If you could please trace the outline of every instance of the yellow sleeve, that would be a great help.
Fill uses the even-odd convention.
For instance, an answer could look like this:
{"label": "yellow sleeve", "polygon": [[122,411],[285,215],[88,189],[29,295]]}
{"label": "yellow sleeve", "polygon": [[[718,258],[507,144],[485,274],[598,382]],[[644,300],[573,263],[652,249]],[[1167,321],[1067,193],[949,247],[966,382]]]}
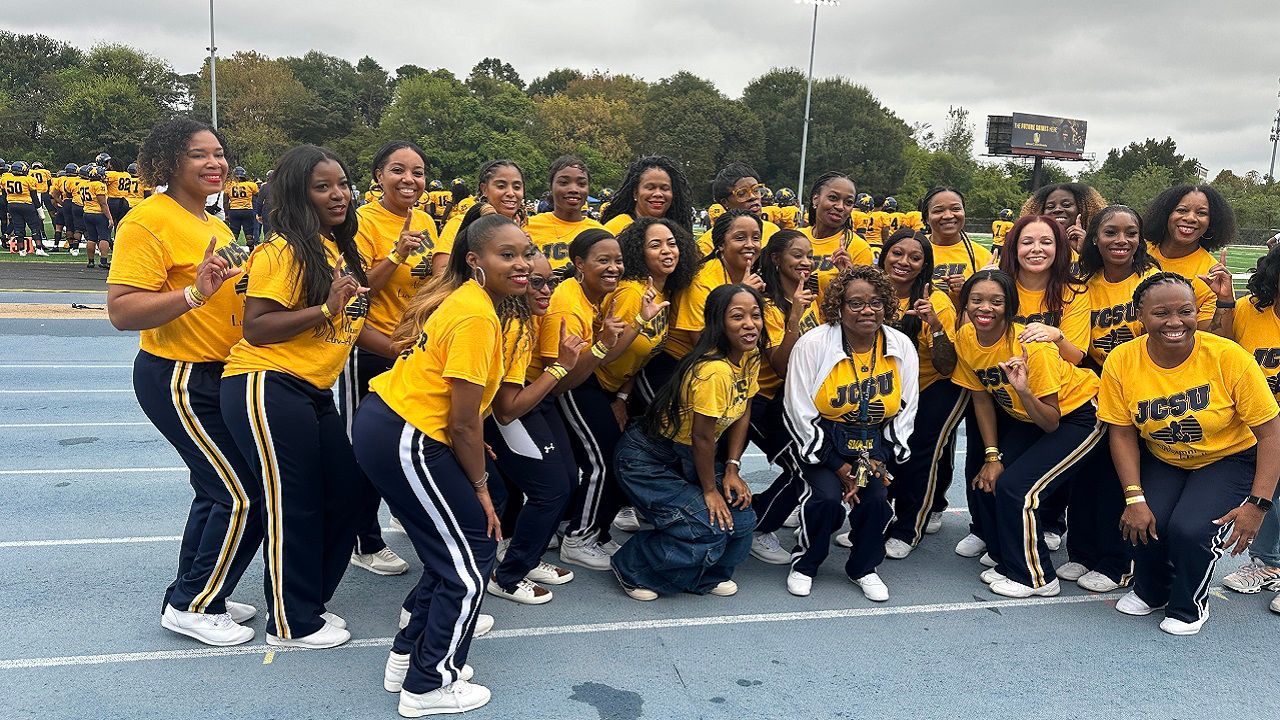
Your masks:
{"label": "yellow sleeve", "polygon": [[785,336],[786,318],[782,310],[770,302],[766,302],[764,310],[764,320],[768,338],[768,348],[772,349],[781,345]]}
{"label": "yellow sleeve", "polygon": [[157,237],[136,222],[125,222],[117,231],[114,250],[107,283],[125,285],[151,291],[158,291],[165,285],[170,267],[168,255]]}
{"label": "yellow sleeve", "polygon": [[1113,351],[1104,362],[1100,382],[1100,388],[1098,396],[1097,416],[1102,421],[1112,425],[1125,426],[1133,426],[1133,420],[1130,416],[1124,400],[1122,376],[1125,368],[1121,367],[1123,356]]}
{"label": "yellow sleeve", "polygon": [[1040,398],[1057,395],[1064,385],[1061,364],[1066,362],[1058,355],[1057,347],[1049,343],[1026,343],[1028,354],[1028,385],[1031,392],[1035,397]]}
{"label": "yellow sleeve", "polygon": [[984,391],[986,389],[978,379],[974,368],[970,365],[962,354],[957,353],[957,362],[951,377],[952,382],[963,388],[974,391]]}
{"label": "yellow sleeve", "polygon": [[725,417],[733,404],[733,388],[734,380],[732,368],[724,361],[710,361],[696,369],[690,377],[689,387],[690,391],[689,403],[693,411],[701,415],[715,419]]}
{"label": "yellow sleeve", "polygon": [[592,334],[587,322],[579,313],[577,308],[565,306],[557,308],[553,305],[540,323],[536,353],[538,357],[553,360],[559,357],[560,333],[561,321],[564,320],[567,334],[577,336],[591,342]]}
{"label": "yellow sleeve", "polygon": [[851,234],[848,246],[847,251],[854,265],[874,265],[874,256],[871,246],[859,236],[855,234]]}
{"label": "yellow sleeve", "polygon": [[694,282],[680,294],[674,325],[674,329],[699,332],[705,327],[705,320],[704,316],[706,299],[711,291],[695,277]]}
{"label": "yellow sleeve", "polygon": [[462,380],[482,387],[486,386],[494,370],[491,366],[498,341],[498,336],[490,320],[480,316],[470,316],[457,323],[445,337],[439,339],[444,362],[441,374],[445,378]]}
{"label": "yellow sleeve", "polygon": [[1091,306],[1088,292],[1079,292],[1064,309],[1060,329],[1067,340],[1087,355],[1089,349],[1091,333]]}
{"label": "yellow sleeve", "polygon": [[1275,399],[1267,383],[1265,375],[1260,367],[1247,352],[1228,352],[1225,365],[1232,365],[1231,369],[1224,367],[1224,377],[1237,379],[1230,391],[1231,396],[1235,402],[1236,413],[1241,420],[1250,427],[1256,427],[1276,417],[1280,412]]}
{"label": "yellow sleeve", "polygon": [[248,284],[245,296],[272,300],[287,308],[291,308],[299,301],[301,293],[297,285],[297,273],[293,265],[291,252],[286,258],[287,249],[274,243],[266,243],[258,246],[250,256],[248,271]]}
{"label": "yellow sleeve", "polygon": [[697,245],[701,257],[705,257],[711,254],[713,250],[713,243],[711,230],[706,230],[697,240]]}
{"label": "yellow sleeve", "polygon": [[1216,294],[1210,289],[1206,283],[1197,277],[1190,278],[1198,309],[1197,316],[1198,322],[1212,319],[1216,309]]}
{"label": "yellow sleeve", "polygon": [[603,301],[602,308],[611,311],[612,316],[622,319],[625,323],[631,323],[640,311],[646,286],[633,282],[627,282],[622,285]]}
{"label": "yellow sleeve", "polygon": [[[957,314],[949,296],[935,289],[930,296],[930,300],[946,335],[954,340],[956,333],[955,327],[957,318]],[[922,328],[922,333],[930,333],[927,325]],[[932,345],[932,338],[930,334],[930,345]]]}

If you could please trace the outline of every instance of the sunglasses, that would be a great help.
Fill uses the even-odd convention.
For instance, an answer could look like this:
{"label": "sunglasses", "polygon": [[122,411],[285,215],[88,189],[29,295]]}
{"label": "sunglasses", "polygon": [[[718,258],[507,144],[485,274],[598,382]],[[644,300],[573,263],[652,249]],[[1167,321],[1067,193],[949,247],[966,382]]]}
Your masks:
{"label": "sunglasses", "polygon": [[553,292],[560,282],[560,280],[535,275],[529,277],[529,285],[532,290],[540,291],[547,287]]}

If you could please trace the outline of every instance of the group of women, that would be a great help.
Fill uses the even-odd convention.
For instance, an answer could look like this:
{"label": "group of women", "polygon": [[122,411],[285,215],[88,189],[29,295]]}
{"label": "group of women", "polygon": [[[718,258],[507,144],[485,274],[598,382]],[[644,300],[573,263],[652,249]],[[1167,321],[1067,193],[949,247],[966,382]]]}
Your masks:
{"label": "group of women", "polygon": [[[988,566],[980,575],[996,594],[1018,597],[1057,595],[1063,578],[1099,593],[1134,585],[1116,608],[1138,616],[1163,608],[1166,632],[1193,634],[1207,618],[1208,579],[1223,550],[1242,551],[1258,537],[1280,472],[1274,379],[1280,373],[1279,254],[1264,259],[1245,300],[1236,301],[1225,265],[1208,254],[1234,234],[1230,210],[1211,187],[1177,187],[1162,195],[1145,218],[1078,185],[1055,186],[1034,195],[996,257],[966,236],[963,194],[935,187],[919,203],[930,233],[902,229],[874,248],[852,229],[856,184],[838,172],[821,175],[809,194],[807,228],[781,231],[760,219],[760,183],[751,168],[735,163],[717,175],[712,192],[727,210],[699,243],[691,235],[688,185],[676,162],[655,155],[634,162],[600,224],[583,214],[591,176],[583,160],[565,155],[548,170],[553,211],[525,217],[523,169],[504,159],[481,167],[476,203],[441,230],[415,204],[425,188],[426,156],[409,141],[387,144],[372,162],[381,198],[356,210],[346,166],[326,149],[303,145],[282,155],[269,188],[272,234],[248,256],[203,203],[227,178],[226,146],[215,128],[178,119],[154,128],[138,158],[144,180],[166,188],[135,207],[119,227],[107,306],[116,328],[141,331],[134,380],[138,403],[189,466],[194,493],[176,573],[162,604],[162,626],[216,646],[248,642],[256,608],[227,599],[260,544],[265,558],[266,641],[273,646],[324,648],[346,643],[352,634],[329,604],[349,562],[385,574],[408,569],[380,538],[377,507],[385,500],[424,565],[422,577],[406,599],[383,679],[406,718],[474,709],[491,697],[467,662],[471,640],[494,625],[480,610],[484,593],[526,604],[543,604],[574,572],[541,559],[558,544],[560,564],[613,572],[626,595],[645,602],[672,593],[734,595],[734,569],[750,555],[789,567],[786,589],[807,596],[844,522],[845,574],[872,601],[888,600],[883,560],[905,558],[941,523],[959,420],[967,419],[970,533],[955,550]],[[782,472],[757,495],[740,475],[748,440]],[[1049,561],[1068,521],[1066,565]],[[784,550],[777,532],[798,523],[794,548]],[[1242,571],[1265,575],[1272,552]]]}

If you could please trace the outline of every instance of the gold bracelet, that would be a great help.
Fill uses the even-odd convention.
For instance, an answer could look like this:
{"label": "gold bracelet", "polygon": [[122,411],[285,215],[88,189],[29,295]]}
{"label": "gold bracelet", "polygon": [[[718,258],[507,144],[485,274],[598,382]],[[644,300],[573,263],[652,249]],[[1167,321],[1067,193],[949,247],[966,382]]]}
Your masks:
{"label": "gold bracelet", "polygon": [[399,252],[394,250],[388,255],[387,259],[391,261],[395,265],[400,265],[405,262],[406,258],[405,258],[398,253]]}
{"label": "gold bracelet", "polygon": [[321,307],[322,313],[326,321],[332,321],[334,315],[328,307],[327,303],[322,303]]}
{"label": "gold bracelet", "polygon": [[1137,492],[1141,493],[1143,489],[1140,485],[1128,485],[1123,488],[1124,492]]}
{"label": "gold bracelet", "polygon": [[567,369],[558,363],[554,363],[543,368],[545,372],[553,376],[558,381],[564,379],[568,373]]}
{"label": "gold bracelet", "polygon": [[609,349],[602,344],[602,342],[596,342],[591,348],[591,353],[597,358],[602,360],[607,356]]}

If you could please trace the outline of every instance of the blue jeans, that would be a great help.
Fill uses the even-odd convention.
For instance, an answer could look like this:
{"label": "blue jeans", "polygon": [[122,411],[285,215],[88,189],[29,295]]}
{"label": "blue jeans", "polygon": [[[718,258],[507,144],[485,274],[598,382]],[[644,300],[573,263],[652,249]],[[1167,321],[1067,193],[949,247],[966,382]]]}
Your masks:
{"label": "blue jeans", "polygon": [[[1266,515],[1250,548],[1250,557],[1261,561],[1271,567],[1280,567],[1280,506],[1274,505]],[[1280,498],[1280,489],[1278,489],[1275,497]]]}
{"label": "blue jeans", "polygon": [[[619,484],[632,503],[655,528],[636,533],[612,557],[613,568],[623,584],[650,589],[661,594],[684,592],[705,594],[720,583],[730,579],[735,568],[749,555],[756,518],[753,510],[729,507],[734,529],[726,531],[712,525],[709,512],[696,476],[691,447],[666,440],[654,441],[634,425],[624,433],[615,455]],[[723,465],[716,463],[717,482],[723,478]]]}

